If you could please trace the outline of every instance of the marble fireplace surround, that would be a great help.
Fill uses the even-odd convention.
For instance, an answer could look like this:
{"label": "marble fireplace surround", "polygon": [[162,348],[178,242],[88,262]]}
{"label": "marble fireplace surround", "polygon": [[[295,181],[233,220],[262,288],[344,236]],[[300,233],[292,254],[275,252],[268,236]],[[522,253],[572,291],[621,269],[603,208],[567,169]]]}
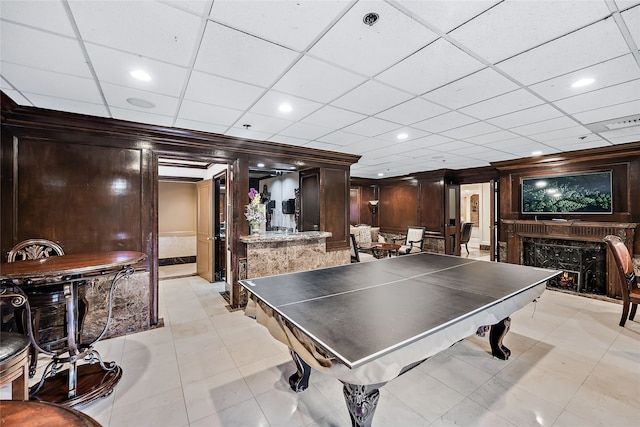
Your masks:
{"label": "marble fireplace surround", "polygon": [[[547,239],[557,241],[582,242],[592,242],[601,243],[606,235],[616,235],[622,238],[634,260],[634,264],[639,265],[633,251],[633,244],[638,223],[596,222],[589,221],[525,220],[511,220],[503,219],[502,222],[505,226],[507,249],[507,262],[517,264],[523,264],[523,239],[531,238],[538,239]],[[617,280],[617,272],[612,258],[607,252],[606,261],[606,296],[612,298],[620,298]]]}

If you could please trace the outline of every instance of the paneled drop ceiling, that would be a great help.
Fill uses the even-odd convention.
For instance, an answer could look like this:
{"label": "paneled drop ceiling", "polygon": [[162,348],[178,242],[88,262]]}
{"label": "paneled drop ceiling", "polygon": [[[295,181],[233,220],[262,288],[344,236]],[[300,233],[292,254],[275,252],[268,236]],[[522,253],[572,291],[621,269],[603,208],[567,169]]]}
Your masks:
{"label": "paneled drop ceiling", "polygon": [[[442,168],[457,169],[487,166],[490,162],[640,141],[640,0],[518,1],[335,1],[277,0],[137,1],[0,1],[1,47],[1,89],[18,104],[171,127],[191,129],[363,156],[352,168],[352,176],[367,178],[390,177]],[[130,74],[137,69],[146,72],[151,80],[138,80]],[[372,12],[378,15],[377,23],[368,26],[363,18]],[[573,88],[575,81],[593,79],[590,84]],[[291,111],[279,111],[281,104],[288,104]]]}

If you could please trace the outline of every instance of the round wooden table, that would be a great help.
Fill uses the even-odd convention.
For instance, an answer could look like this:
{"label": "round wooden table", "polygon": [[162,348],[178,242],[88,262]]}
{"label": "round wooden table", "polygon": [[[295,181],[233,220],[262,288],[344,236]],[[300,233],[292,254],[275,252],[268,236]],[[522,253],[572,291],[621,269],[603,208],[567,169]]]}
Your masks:
{"label": "round wooden table", "polygon": [[8,401],[0,401],[0,425],[3,427],[21,427],[25,426],[34,427],[100,427],[101,425],[91,417],[77,410],[60,405],[47,402],[25,401],[12,400]]}
{"label": "round wooden table", "polygon": [[[112,292],[117,282],[133,272],[132,266],[146,258],[144,253],[133,251],[114,251],[93,253],[73,254],[0,264],[0,280],[4,292],[11,291],[25,297],[24,289],[47,285],[45,289],[57,288],[57,292],[63,291],[66,305],[67,350],[61,354],[43,350],[34,339],[30,329],[29,334],[38,351],[52,356],[52,360],[45,370],[39,383],[30,388],[30,399],[51,402],[71,406],[88,403],[96,399],[110,394],[122,375],[122,369],[114,362],[103,362],[101,356],[93,347],[105,334],[109,325],[112,306]],[[89,277],[106,274],[115,274],[108,292],[109,305],[107,318],[102,332],[91,343],[80,343],[77,318],[78,296],[78,288],[84,285]],[[77,362],[84,359],[89,363],[78,365]],[[68,369],[60,370],[66,364]]]}

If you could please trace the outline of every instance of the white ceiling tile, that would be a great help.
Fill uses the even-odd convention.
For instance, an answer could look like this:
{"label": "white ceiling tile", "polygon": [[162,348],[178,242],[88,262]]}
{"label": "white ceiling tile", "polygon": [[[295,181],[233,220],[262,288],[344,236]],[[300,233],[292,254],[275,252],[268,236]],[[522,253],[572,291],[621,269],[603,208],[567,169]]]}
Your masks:
{"label": "white ceiling tile", "polygon": [[619,10],[624,10],[635,6],[640,5],[640,1],[638,0],[614,0],[614,4],[618,7]]}
{"label": "white ceiling tile", "polygon": [[[586,142],[581,141],[577,143],[573,144],[567,144],[563,146],[563,151],[574,151],[590,149],[608,146],[613,145],[609,142],[601,139],[597,139],[597,140]],[[637,138],[632,141],[638,141]]]}
{"label": "white ceiling tile", "polygon": [[330,26],[331,22],[341,15],[349,4],[343,1],[242,1],[215,1],[211,15],[211,19],[265,39],[300,51],[305,50],[317,36]]}
{"label": "white ceiling tile", "polygon": [[0,72],[3,78],[24,93],[30,93],[87,102],[95,104],[103,103],[95,83],[93,79],[46,71],[39,69],[11,64],[3,62],[0,65]]}
{"label": "white ceiling tile", "polygon": [[178,117],[175,121],[174,127],[178,128],[198,130],[200,131],[213,133],[224,134],[228,127],[229,126],[218,125],[210,123],[202,122],[180,118]]}
{"label": "white ceiling tile", "polygon": [[510,128],[558,117],[563,116],[558,110],[547,104],[543,104],[535,107],[498,116],[487,120],[490,123],[503,128]]}
{"label": "white ceiling tile", "polygon": [[452,37],[490,62],[494,63],[519,53],[563,35],[603,18],[610,13],[604,1],[591,1],[581,2],[578,7],[575,2],[565,1],[511,1],[501,3],[452,32]]}
{"label": "white ceiling tile", "polygon": [[520,135],[527,136],[550,131],[568,128],[576,126],[576,122],[568,117],[563,116],[556,118],[525,125],[511,128],[510,131]]}
{"label": "white ceiling tile", "polygon": [[201,122],[211,123],[211,124],[229,127],[235,123],[242,114],[242,111],[202,103],[185,99],[182,101],[178,115],[179,118]]}
{"label": "white ceiling tile", "polygon": [[620,13],[634,41],[636,46],[640,48],[640,7],[635,7]]}
{"label": "white ceiling tile", "polygon": [[482,70],[426,94],[422,96],[429,100],[453,109],[457,109],[472,104],[512,91],[518,88],[516,84],[492,69],[486,68]]}
{"label": "white ceiling tile", "polygon": [[499,68],[511,75],[523,84],[527,85],[535,83],[596,64],[628,53],[629,49],[613,19],[609,19],[594,24],[537,48],[531,50],[498,64]]}
{"label": "white ceiling tile", "polygon": [[367,79],[363,77],[318,60],[305,56],[292,67],[273,87],[273,89],[282,92],[291,94],[323,103],[329,102],[342,95],[361,84]]}
{"label": "white ceiling tile", "polygon": [[405,125],[409,125],[444,113],[448,111],[446,108],[432,103],[421,98],[417,97],[377,114],[376,117],[386,120]]}
{"label": "white ceiling tile", "polygon": [[414,94],[420,95],[483,68],[483,64],[443,39],[439,39],[433,43],[376,77],[376,79]]}
{"label": "white ceiling tile", "polygon": [[194,15],[160,3],[145,1],[108,2],[94,1],[89,2],[70,0],[69,5],[83,40],[152,58],[163,60],[177,65],[188,66],[191,58],[195,51],[201,19]]}
{"label": "white ceiling tile", "polygon": [[[122,109],[139,111],[145,114],[168,116],[174,117],[178,109],[178,98],[168,96],[160,94],[137,90],[107,83],[102,83],[101,87],[108,104]],[[136,98],[145,100],[154,104],[154,108],[149,108],[137,107],[128,103],[126,99]]]}
{"label": "white ceiling tile", "polygon": [[[90,78],[91,74],[78,42],[76,39],[60,36],[14,24],[3,22],[0,28],[1,39],[0,48],[2,61],[76,76]],[[20,43],[15,42],[20,39]]]}
{"label": "white ceiling tile", "polygon": [[[529,87],[534,91],[549,100],[556,100],[566,98],[621,83],[640,78],[640,68],[631,54],[627,55],[594,65],[578,71],[545,81]],[[593,84],[577,88],[571,86],[574,82],[588,78],[592,78],[596,80]]]}
{"label": "white ceiling tile", "polygon": [[331,106],[327,106],[323,107],[301,120],[302,122],[320,126],[338,128],[338,129],[363,119],[367,117],[367,116],[342,109]]}
{"label": "white ceiling tile", "polygon": [[601,89],[555,102],[557,106],[571,114],[582,112],[624,103],[638,99],[640,95],[640,79]]}
{"label": "white ceiling tile", "polygon": [[238,123],[237,127],[241,127],[246,124],[251,125],[250,129],[260,132],[274,134],[289,126],[294,123],[293,121],[254,113],[246,113],[236,122]]}
{"label": "white ceiling tile", "polygon": [[494,142],[501,141],[514,138],[518,136],[514,133],[508,131],[503,130],[473,137],[466,137],[465,141],[475,144],[480,144],[482,145]]}
{"label": "white ceiling tile", "polygon": [[489,143],[486,144],[486,147],[491,149],[504,151],[508,151],[517,148],[523,150],[529,149],[529,151],[533,151],[533,149],[528,147],[534,146],[539,147],[538,143],[528,138],[524,137],[517,137],[511,139]]}
{"label": "white ceiling tile", "polygon": [[626,136],[612,137],[608,139],[611,143],[618,145],[617,144],[631,143],[636,142],[640,139],[639,138],[638,135],[624,135]]}
{"label": "white ceiling tile", "polygon": [[166,3],[173,5],[178,8],[189,11],[198,15],[208,15],[211,8],[212,0],[166,0]]}
{"label": "white ceiling tile", "polygon": [[640,125],[633,126],[604,132],[599,133],[603,138],[615,138],[627,136],[635,136],[637,141],[640,141]]}
{"label": "white ceiling tile", "polygon": [[247,139],[257,140],[264,141],[268,139],[273,134],[269,133],[260,132],[252,129],[252,128],[249,129],[234,127],[229,129],[225,133],[225,135],[230,136]]}
{"label": "white ceiling tile", "polygon": [[552,154],[559,152],[559,150],[544,144],[540,143],[533,142],[526,146],[516,146],[510,149],[504,150],[523,158],[535,156],[531,153],[536,153],[535,157],[538,156]]}
{"label": "white ceiling tile", "polygon": [[583,124],[595,123],[600,121],[616,119],[622,117],[638,114],[640,111],[640,100],[635,100],[630,102],[597,109],[575,114],[573,116]]}
{"label": "white ceiling tile", "polygon": [[444,131],[469,124],[477,121],[477,120],[454,111],[452,111],[414,124],[411,126],[419,129],[434,133],[438,133]]}
{"label": "white ceiling tile", "polygon": [[111,117],[104,104],[98,104],[53,97],[34,94],[25,94],[31,102],[32,102],[40,108],[45,108],[58,111],[62,111],[80,114],[102,117]]}
{"label": "white ceiling tile", "polygon": [[458,111],[483,120],[503,115],[510,112],[526,109],[544,103],[540,99],[523,89],[521,89],[463,108]]}
{"label": "white ceiling tile", "polygon": [[507,153],[502,151],[492,150],[494,151],[486,151],[485,153],[481,153],[474,155],[474,158],[485,161],[490,162],[495,162],[514,159],[519,157],[511,153]]}
{"label": "white ceiling tile", "polygon": [[463,126],[447,131],[441,132],[441,134],[452,138],[460,139],[464,139],[498,131],[501,130],[500,129],[488,123],[484,122],[476,122],[471,124]]}
{"label": "white ceiling tile", "polygon": [[[29,100],[30,99],[25,98],[21,93],[13,89],[9,89],[3,87],[2,90],[5,94],[13,100],[16,104],[24,106],[33,106],[38,105],[33,103]],[[26,96],[30,96],[32,95],[28,95]],[[42,107],[45,108],[47,107]]]}
{"label": "white ceiling tile", "polygon": [[191,75],[184,98],[210,104],[228,107],[228,108],[245,110],[255,102],[265,90],[259,87],[219,77],[213,76],[194,70]]}
{"label": "white ceiling tile", "polygon": [[[317,110],[322,106],[322,104],[274,91],[269,91],[251,108],[250,112],[261,114],[293,121],[299,120]],[[291,106],[292,110],[288,112],[282,112],[277,108],[285,103]]]}
{"label": "white ceiling tile", "polygon": [[[392,144],[396,144],[400,143],[405,144],[410,141],[422,138],[430,134],[418,129],[407,127],[401,127],[393,130],[393,131],[381,134],[375,137],[378,139],[386,140]],[[407,135],[403,138],[397,138],[401,134]]]}
{"label": "white ceiling tile", "polygon": [[343,146],[352,144],[361,141],[366,138],[361,135],[356,134],[339,130],[332,133],[319,138],[318,137],[318,141],[329,143],[336,145]]}
{"label": "white ceiling tile", "polygon": [[[63,6],[63,2],[45,1],[7,0],[3,0],[0,5],[1,16],[3,20],[24,24],[36,28],[61,34],[75,38],[75,34],[71,26]],[[6,21],[1,24],[6,26]]]}
{"label": "white ceiling tile", "polygon": [[436,145],[429,148],[433,150],[441,152],[446,152],[466,149],[475,147],[475,145],[462,141],[454,140],[448,142],[444,144]]}
{"label": "white ceiling tile", "polygon": [[482,1],[478,0],[472,1],[427,1],[405,0],[398,0],[397,3],[419,18],[423,20],[440,31],[446,33],[486,10],[499,1]]}
{"label": "white ceiling tile", "polygon": [[575,126],[569,128],[561,129],[553,131],[541,133],[529,136],[533,140],[541,142],[551,142],[562,139],[570,137],[574,137],[577,142],[579,137],[585,136],[591,134],[591,131],[582,126]]}
{"label": "white ceiling tile", "polygon": [[173,118],[168,116],[160,115],[139,111],[116,107],[112,107],[111,111],[113,118],[132,122],[145,123],[168,127],[172,126]]}
{"label": "white ceiling tile", "polygon": [[[187,69],[162,62],[92,44],[85,44],[91,62],[99,80],[119,85],[176,97],[180,96],[187,77]],[[129,74],[135,70],[142,70],[146,72],[153,78],[149,81],[140,81]]]}
{"label": "white ceiling tile", "polygon": [[331,104],[337,107],[341,107],[352,111],[368,115],[373,115],[405,101],[412,96],[374,81],[369,81],[336,100]]}
{"label": "white ceiling tile", "polygon": [[453,140],[454,139],[438,134],[434,134],[414,140],[408,141],[407,144],[418,148],[425,148],[433,146],[442,144]]}
{"label": "white ceiling tile", "polygon": [[322,127],[298,122],[283,130],[278,134],[281,135],[309,140],[313,140],[328,134],[332,132],[331,128]]}
{"label": "white ceiling tile", "polygon": [[287,144],[297,146],[306,146],[311,142],[307,139],[298,138],[282,135],[275,135],[267,139],[269,141]]}
{"label": "white ceiling tile", "polygon": [[195,69],[221,76],[265,87],[272,85],[275,81],[293,62],[299,56],[296,52],[238,31],[212,22],[208,22],[194,67]]}
{"label": "white ceiling tile", "polygon": [[372,138],[366,138],[366,139],[350,144],[341,147],[341,150],[347,153],[363,155],[362,154],[376,150],[385,147],[388,143],[385,141],[379,140]]}
{"label": "white ceiling tile", "polygon": [[[370,77],[379,73],[401,59],[436,39],[437,35],[385,2],[364,1],[356,4],[309,50],[310,54],[364,75]],[[363,23],[363,16],[371,12],[376,13],[381,17],[375,25],[369,26]]]}
{"label": "white ceiling tile", "polygon": [[338,145],[331,144],[318,141],[312,141],[305,145],[305,147],[323,150],[336,152],[340,150],[341,147]]}
{"label": "white ceiling tile", "polygon": [[397,124],[372,117],[366,119],[343,128],[344,131],[370,137],[383,134],[399,127]]}

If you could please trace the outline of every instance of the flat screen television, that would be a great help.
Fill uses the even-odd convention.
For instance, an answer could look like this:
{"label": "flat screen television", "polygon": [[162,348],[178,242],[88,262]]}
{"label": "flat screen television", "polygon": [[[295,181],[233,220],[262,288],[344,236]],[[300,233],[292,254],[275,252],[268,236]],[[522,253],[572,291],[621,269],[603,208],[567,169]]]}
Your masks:
{"label": "flat screen television", "polygon": [[521,212],[536,214],[554,213],[569,214],[613,214],[612,197],[612,171],[567,175],[539,177],[522,179],[521,194]]}

